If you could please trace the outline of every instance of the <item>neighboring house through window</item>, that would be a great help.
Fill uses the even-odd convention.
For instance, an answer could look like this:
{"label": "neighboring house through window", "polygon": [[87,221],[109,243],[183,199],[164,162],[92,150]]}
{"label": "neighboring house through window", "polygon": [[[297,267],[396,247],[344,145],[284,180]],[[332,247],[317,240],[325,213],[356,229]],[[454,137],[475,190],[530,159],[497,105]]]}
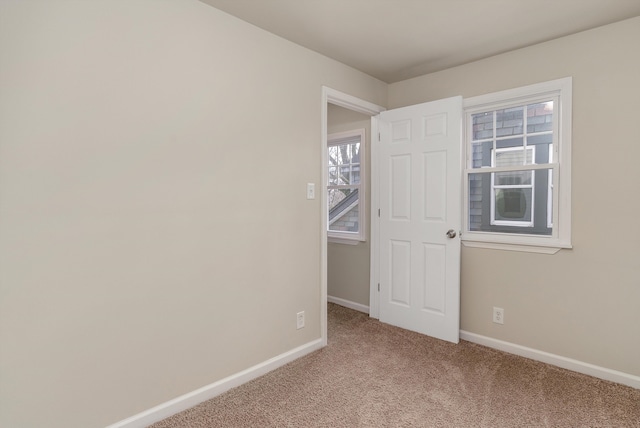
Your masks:
{"label": "neighboring house through window", "polygon": [[465,203],[466,221],[462,236],[465,245],[528,251],[554,252],[561,248],[570,248],[570,186],[571,136],[571,78],[559,80],[472,98],[465,100],[465,134],[467,158],[465,172]]}
{"label": "neighboring house through window", "polygon": [[330,241],[339,242],[356,242],[365,240],[364,226],[365,222],[364,193],[364,171],[365,129],[337,133],[328,135],[328,181],[327,186],[328,198],[328,236]]}

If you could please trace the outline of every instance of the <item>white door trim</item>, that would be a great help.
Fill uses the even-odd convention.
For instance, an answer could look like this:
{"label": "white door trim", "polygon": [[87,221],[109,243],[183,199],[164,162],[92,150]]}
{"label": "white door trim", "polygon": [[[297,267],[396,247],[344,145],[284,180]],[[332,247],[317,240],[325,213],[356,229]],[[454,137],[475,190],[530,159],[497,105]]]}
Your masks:
{"label": "white door trim", "polygon": [[380,184],[379,169],[379,151],[380,135],[378,127],[378,116],[372,117],[372,129],[370,153],[371,165],[370,163],[371,183],[370,198],[371,208],[370,231],[370,306],[369,317],[379,319],[379,300],[380,272],[379,267],[380,263],[379,246],[379,225],[380,221],[379,212],[379,188]]}
{"label": "white door trim", "polygon": [[[328,219],[327,202],[327,196],[324,187],[327,182],[327,172],[328,164],[326,144],[327,144],[328,104],[332,104],[367,115],[372,116],[372,143],[377,140],[377,123],[373,117],[386,110],[385,108],[342,92],[323,86],[322,90],[321,121],[321,134],[320,147],[322,164],[321,177],[321,183],[318,187],[320,196],[321,212],[320,232],[321,240],[321,270],[320,274],[321,290],[321,337],[322,347],[327,345],[327,301],[328,297],[327,286],[327,223]],[[376,170],[371,169],[372,184],[376,177]],[[372,211],[372,220],[377,217],[377,213]],[[376,315],[377,319],[377,295],[375,295]],[[372,228],[372,249],[373,247],[373,226]],[[370,308],[374,303],[372,299]],[[373,259],[371,264],[373,270]]]}

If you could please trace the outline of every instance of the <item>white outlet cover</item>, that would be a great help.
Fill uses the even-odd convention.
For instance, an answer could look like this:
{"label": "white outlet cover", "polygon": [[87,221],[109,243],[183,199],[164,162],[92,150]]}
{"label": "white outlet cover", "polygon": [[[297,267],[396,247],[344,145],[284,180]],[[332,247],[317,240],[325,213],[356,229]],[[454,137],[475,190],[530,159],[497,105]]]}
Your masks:
{"label": "white outlet cover", "polygon": [[500,324],[504,324],[504,310],[503,308],[493,307],[493,322],[496,323]]}
{"label": "white outlet cover", "polygon": [[297,329],[300,329],[304,327],[305,325],[305,314],[303,310],[302,312],[298,312],[296,315],[296,323]]}

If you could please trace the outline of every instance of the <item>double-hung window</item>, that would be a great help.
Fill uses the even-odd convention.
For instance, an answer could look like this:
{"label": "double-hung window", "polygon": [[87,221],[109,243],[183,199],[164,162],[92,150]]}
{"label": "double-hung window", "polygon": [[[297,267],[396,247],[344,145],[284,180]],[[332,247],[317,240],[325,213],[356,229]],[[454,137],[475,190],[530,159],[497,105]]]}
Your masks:
{"label": "double-hung window", "polygon": [[327,188],[328,218],[328,237],[330,241],[339,242],[355,243],[365,240],[364,172],[365,129],[343,132],[328,135],[328,176]]}
{"label": "double-hung window", "polygon": [[571,192],[571,78],[558,80],[471,98],[464,100],[466,159],[464,174],[465,192],[465,222],[462,239],[465,245],[552,253],[561,248],[570,248]]}

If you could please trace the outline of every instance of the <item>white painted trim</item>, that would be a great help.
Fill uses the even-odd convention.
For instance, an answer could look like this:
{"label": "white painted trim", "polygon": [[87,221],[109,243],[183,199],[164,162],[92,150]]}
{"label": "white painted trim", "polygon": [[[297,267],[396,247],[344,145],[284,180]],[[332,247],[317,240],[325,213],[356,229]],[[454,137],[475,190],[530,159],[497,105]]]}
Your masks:
{"label": "white painted trim", "polygon": [[328,296],[328,302],[333,303],[364,313],[369,314],[369,306],[364,305],[359,303],[336,297],[332,296]]}
{"label": "white painted trim", "polygon": [[542,99],[546,94],[555,94],[560,87],[563,93],[571,90],[572,77],[566,77],[558,79],[500,91],[467,98],[463,99],[463,109],[466,110],[480,111],[488,107],[497,106],[496,108],[517,104],[519,100],[527,100],[533,96],[539,95]]}
{"label": "white painted trim", "polygon": [[640,376],[630,374],[598,366],[588,363],[515,344],[469,332],[460,329],[460,338],[467,341],[475,343],[534,360],[542,362],[573,371],[605,380],[614,382],[629,386],[633,388],[640,389]]}
{"label": "white painted trim", "polygon": [[323,86],[321,98],[321,137],[320,141],[321,177],[321,186],[322,190],[320,200],[320,241],[321,245],[320,264],[320,284],[321,288],[320,303],[320,315],[321,339],[323,347],[327,345],[327,286],[328,264],[328,238],[327,234],[328,226],[328,211],[327,202],[328,196],[325,187],[328,180],[328,154],[326,149],[328,138],[328,105],[332,90]]}
{"label": "white painted trim", "polygon": [[[554,241],[551,236],[519,235],[514,234],[512,235],[503,236],[490,232],[477,232],[473,233],[463,231],[461,238],[463,245],[471,247],[501,249],[506,249],[527,252],[540,252],[535,250],[536,247],[552,249],[554,251],[548,254],[553,254],[560,249],[571,249],[572,245],[569,243]],[[501,244],[503,248],[498,248],[496,244]]]}
{"label": "white painted trim", "polygon": [[329,236],[328,238],[328,242],[331,243],[337,244],[352,245],[357,245],[361,242],[364,242],[357,239],[337,238],[338,237]]}
{"label": "white painted trim", "polygon": [[374,115],[371,119],[371,127],[372,131],[370,153],[371,188],[370,192],[371,206],[370,241],[371,239],[370,250],[370,310],[369,314],[371,318],[379,319],[379,254],[378,250],[379,246],[379,224],[380,220],[378,213],[380,207],[378,190],[379,188],[379,147],[380,142],[379,135],[379,117]]}
{"label": "white painted trim", "polygon": [[374,104],[350,95],[325,86],[322,86],[323,93],[326,97],[326,102],[336,105],[365,115],[374,116],[386,110],[384,107]]}
{"label": "white painted trim", "polygon": [[521,245],[480,241],[463,240],[461,242],[463,246],[473,248],[481,248],[498,250],[513,251],[553,255],[562,249],[557,247],[549,247],[526,245]]}
{"label": "white painted trim", "polygon": [[110,425],[105,428],[143,428],[148,426],[217,396],[229,390],[259,377],[305,355],[322,348],[322,341],[318,339],[275,357],[228,377],[171,400],[128,418]]}
{"label": "white painted trim", "polygon": [[[345,93],[323,86],[321,100],[321,134],[320,145],[322,166],[321,173],[322,184],[327,183],[328,163],[326,146],[328,134],[327,126],[328,108],[329,103],[363,114],[372,116],[371,137],[371,150],[376,144],[378,132],[375,116],[386,110],[384,107],[368,102]],[[321,270],[320,274],[321,290],[321,340],[324,347],[327,343],[327,257],[327,225],[328,217],[326,192],[322,192],[320,199],[321,209],[321,224],[320,228],[321,238]],[[375,300],[370,303],[371,307],[375,304],[377,319],[377,295],[372,293],[370,298]],[[372,205],[371,214],[372,218],[377,218],[377,209]],[[375,170],[371,169],[372,182],[376,179]],[[372,234],[374,228],[372,223]]]}

